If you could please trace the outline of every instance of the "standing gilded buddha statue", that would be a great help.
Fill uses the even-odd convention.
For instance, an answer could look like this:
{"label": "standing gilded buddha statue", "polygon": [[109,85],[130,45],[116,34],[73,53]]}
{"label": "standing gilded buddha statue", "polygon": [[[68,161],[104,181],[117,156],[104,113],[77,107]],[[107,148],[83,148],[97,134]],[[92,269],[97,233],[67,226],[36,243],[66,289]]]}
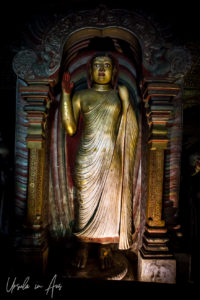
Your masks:
{"label": "standing gilded buddha statue", "polygon": [[110,268],[112,264],[112,247],[109,245],[117,243],[119,249],[129,249],[132,243],[132,206],[133,192],[132,187],[135,152],[138,135],[138,127],[136,117],[130,99],[128,89],[124,86],[118,86],[118,89],[113,89],[112,84],[116,69],[112,56],[106,53],[101,53],[93,57],[90,72],[92,85],[91,88],[82,90],[77,92],[71,98],[71,94],[74,84],[70,80],[70,76],[68,72],[64,72],[62,83],[62,95],[61,99],[62,111],[62,120],[66,133],[72,136],[76,133],[80,116],[82,115],[84,125],[79,146],[76,155],[74,172],[73,176],[75,188],[76,226],[74,234],[80,242],[80,246],[77,252],[76,258],[74,263],[79,268],[84,268],[87,262],[89,246],[92,242],[98,244],[100,264],[102,269]]}

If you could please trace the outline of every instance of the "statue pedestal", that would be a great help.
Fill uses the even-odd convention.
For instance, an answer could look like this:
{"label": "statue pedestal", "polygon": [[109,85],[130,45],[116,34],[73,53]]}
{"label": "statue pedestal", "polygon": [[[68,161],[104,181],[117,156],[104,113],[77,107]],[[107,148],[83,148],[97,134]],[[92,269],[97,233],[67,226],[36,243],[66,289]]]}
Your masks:
{"label": "statue pedestal", "polygon": [[97,259],[95,258],[88,258],[88,262],[85,268],[81,270],[82,269],[78,269],[71,267],[69,263],[65,266],[65,274],[63,274],[63,277],[68,278],[85,278],[89,279],[110,280],[135,280],[134,277],[133,273],[132,268],[127,258],[121,253],[117,251],[113,253],[113,258],[114,262],[112,268],[107,270],[101,270]]}
{"label": "statue pedestal", "polygon": [[138,254],[138,279],[139,281],[150,282],[169,283],[174,284],[172,283],[176,283],[176,260],[172,258],[143,258],[140,252]]}

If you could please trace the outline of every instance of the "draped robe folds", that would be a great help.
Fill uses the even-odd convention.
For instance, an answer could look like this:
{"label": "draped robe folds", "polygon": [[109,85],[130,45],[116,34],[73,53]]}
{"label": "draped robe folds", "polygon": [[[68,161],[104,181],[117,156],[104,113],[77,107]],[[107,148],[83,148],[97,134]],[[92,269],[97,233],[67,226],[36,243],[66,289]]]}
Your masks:
{"label": "draped robe folds", "polygon": [[136,118],[131,103],[124,112],[120,98],[115,90],[104,92],[90,92],[100,99],[92,106],[83,112],[84,127],[78,151],[76,156],[74,177],[75,187],[77,213],[75,234],[80,240],[85,242],[106,243],[119,243],[119,249],[129,249],[132,243],[132,205],[133,193],[132,189],[134,160],[138,133],[138,128]]}

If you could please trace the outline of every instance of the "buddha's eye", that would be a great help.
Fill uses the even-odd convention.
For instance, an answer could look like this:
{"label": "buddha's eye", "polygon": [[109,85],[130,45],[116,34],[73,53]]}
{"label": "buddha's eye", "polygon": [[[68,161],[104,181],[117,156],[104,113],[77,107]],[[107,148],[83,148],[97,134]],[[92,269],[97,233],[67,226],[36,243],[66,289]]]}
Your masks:
{"label": "buddha's eye", "polygon": [[110,68],[112,66],[108,63],[107,63],[105,64],[104,65],[105,68]]}

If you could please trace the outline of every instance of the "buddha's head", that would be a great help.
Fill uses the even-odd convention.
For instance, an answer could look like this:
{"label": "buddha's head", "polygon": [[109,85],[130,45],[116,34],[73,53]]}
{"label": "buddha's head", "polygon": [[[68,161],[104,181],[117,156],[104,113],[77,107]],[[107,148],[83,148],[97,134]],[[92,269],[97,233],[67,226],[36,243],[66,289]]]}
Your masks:
{"label": "buddha's head", "polygon": [[93,58],[91,68],[91,74],[92,80],[94,83],[101,84],[108,84],[111,82],[113,73],[113,63],[111,57],[107,56],[98,55]]}
{"label": "buddha's head", "polygon": [[88,81],[88,85],[90,88],[92,83],[100,85],[111,85],[115,87],[117,75],[117,68],[118,64],[117,61],[110,53],[106,52],[100,52],[95,55],[92,58],[89,62],[88,67],[89,74]]}

